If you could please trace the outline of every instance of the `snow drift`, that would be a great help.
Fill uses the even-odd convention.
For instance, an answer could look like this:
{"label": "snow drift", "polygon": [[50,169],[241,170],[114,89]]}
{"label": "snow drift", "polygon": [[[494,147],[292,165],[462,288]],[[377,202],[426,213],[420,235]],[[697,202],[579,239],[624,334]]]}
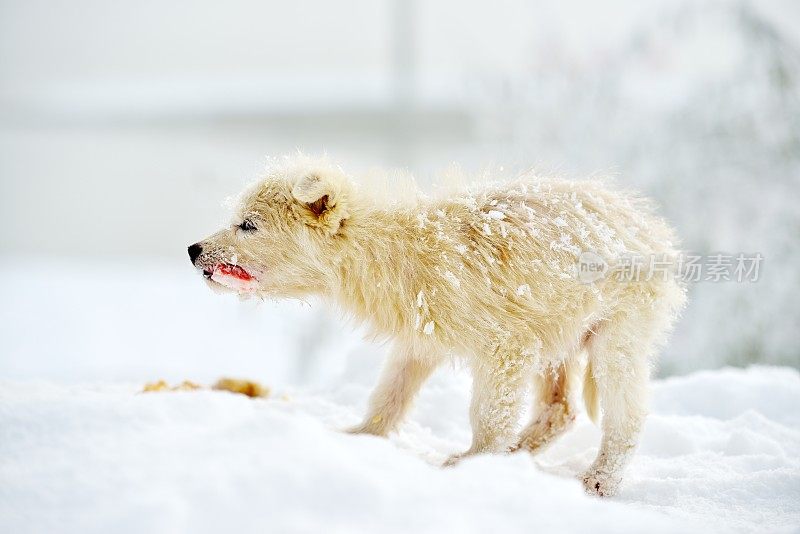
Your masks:
{"label": "snow drift", "polygon": [[6,532],[210,532],[221,531],[290,532],[484,532],[490,529],[502,532],[642,532],[700,531],[794,531],[800,523],[800,376],[796,370],[758,367],[745,370],[726,369],[656,382],[652,413],[620,497],[611,500],[586,497],[576,476],[592,459],[598,431],[585,417],[557,445],[536,460],[525,454],[473,458],[447,470],[437,466],[449,454],[465,447],[469,437],[465,419],[469,381],[464,373],[440,371],[422,394],[411,420],[389,440],[344,434],[338,430],[357,422],[368,392],[365,386],[343,384],[337,391],[283,390],[265,400],[212,391],[138,394],[141,385],[60,385],[44,382],[3,382],[0,387],[0,530]]}

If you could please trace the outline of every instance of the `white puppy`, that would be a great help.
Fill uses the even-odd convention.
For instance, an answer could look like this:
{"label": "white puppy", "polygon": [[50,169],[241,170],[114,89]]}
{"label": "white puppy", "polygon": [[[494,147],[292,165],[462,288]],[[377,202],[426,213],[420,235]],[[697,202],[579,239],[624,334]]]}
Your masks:
{"label": "white puppy", "polygon": [[[651,362],[685,300],[685,291],[668,267],[676,258],[673,232],[639,197],[606,188],[598,182],[575,182],[524,176],[511,183],[478,185],[444,198],[421,198],[404,204],[379,201],[362,192],[342,170],[326,161],[297,156],[271,168],[264,179],[245,193],[232,225],[188,248],[192,263],[205,274],[211,285],[246,294],[293,297],[315,294],[331,298],[382,336],[393,339],[393,350],[363,423],[353,431],[383,436],[398,426],[416,393],[438,365],[452,355],[466,359],[474,379],[470,416],[474,436],[469,450],[449,460],[483,452],[540,451],[568,428],[576,415],[571,398],[584,368],[584,401],[593,420],[602,407],[602,440],[597,458],[582,478],[588,491],[601,495],[613,495],[636,445],[646,412],[646,394]],[[534,384],[535,417],[520,433],[517,426],[525,391]]]}

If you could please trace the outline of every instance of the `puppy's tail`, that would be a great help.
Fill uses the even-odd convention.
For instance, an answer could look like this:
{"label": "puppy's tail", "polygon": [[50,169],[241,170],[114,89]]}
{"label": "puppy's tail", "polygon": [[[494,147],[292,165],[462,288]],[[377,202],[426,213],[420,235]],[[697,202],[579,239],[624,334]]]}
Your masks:
{"label": "puppy's tail", "polygon": [[587,414],[594,424],[598,424],[599,412],[599,399],[596,382],[593,373],[591,359],[586,363],[583,387],[583,398]]}

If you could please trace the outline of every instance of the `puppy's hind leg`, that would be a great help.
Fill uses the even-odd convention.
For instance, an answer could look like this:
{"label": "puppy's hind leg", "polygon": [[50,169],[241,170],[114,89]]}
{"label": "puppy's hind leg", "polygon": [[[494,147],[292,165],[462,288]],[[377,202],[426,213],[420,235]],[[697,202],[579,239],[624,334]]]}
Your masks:
{"label": "puppy's hind leg", "polygon": [[535,377],[534,382],[534,418],[521,433],[516,444],[512,447],[512,451],[523,449],[535,454],[541,452],[557,438],[572,426],[575,420],[575,413],[571,403],[570,395],[574,379],[567,364],[562,364],[555,368]]}
{"label": "puppy's hind leg", "polygon": [[605,324],[598,335],[591,337],[588,348],[592,377],[596,384],[602,410],[602,440],[597,457],[583,476],[583,482],[587,492],[601,496],[611,496],[617,492],[625,468],[632,458],[647,411],[647,390],[649,375],[649,358],[653,350],[653,345],[648,338],[648,333],[643,330],[644,323],[628,317],[624,317]]}
{"label": "puppy's hind leg", "polygon": [[411,349],[397,348],[392,353],[383,370],[378,384],[371,394],[367,413],[362,423],[347,431],[351,433],[360,433],[384,436],[396,428],[408,411],[416,394],[438,365],[440,359],[427,356],[419,356]]}

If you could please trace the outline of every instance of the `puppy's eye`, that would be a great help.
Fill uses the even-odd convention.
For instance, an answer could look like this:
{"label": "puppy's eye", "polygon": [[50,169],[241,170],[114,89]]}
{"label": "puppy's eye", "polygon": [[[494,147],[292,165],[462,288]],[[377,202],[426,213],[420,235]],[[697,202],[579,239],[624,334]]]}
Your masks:
{"label": "puppy's eye", "polygon": [[239,229],[245,232],[253,232],[257,230],[257,228],[253,222],[249,219],[244,219],[241,224],[237,225]]}

